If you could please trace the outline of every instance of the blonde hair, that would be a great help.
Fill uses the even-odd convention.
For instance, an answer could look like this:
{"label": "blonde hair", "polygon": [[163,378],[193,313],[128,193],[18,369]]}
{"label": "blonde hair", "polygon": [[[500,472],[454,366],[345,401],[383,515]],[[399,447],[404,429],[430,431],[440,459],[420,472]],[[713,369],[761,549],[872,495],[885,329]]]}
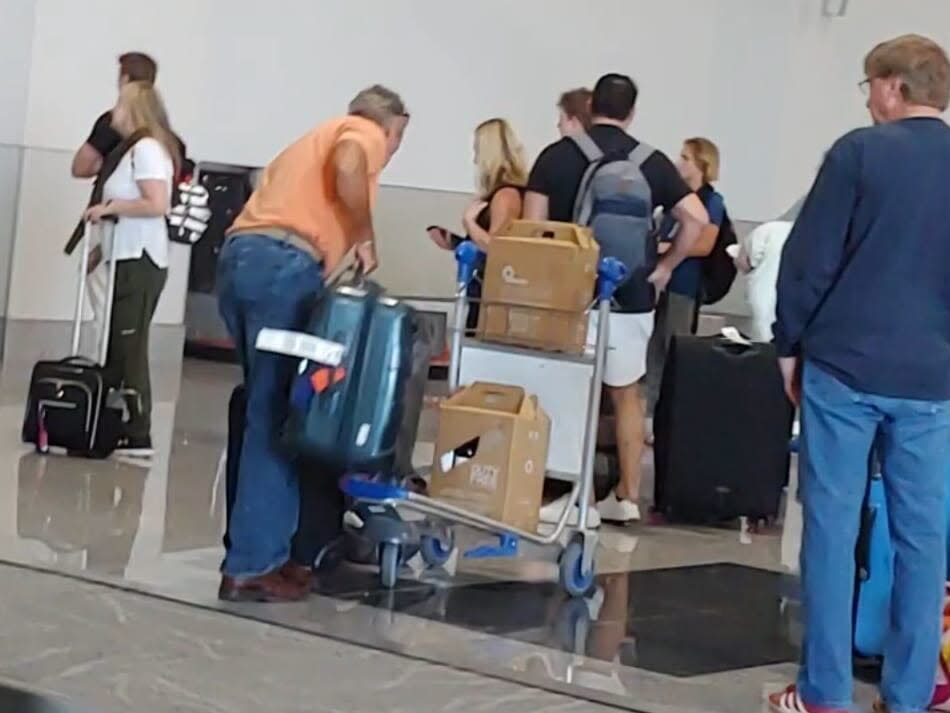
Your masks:
{"label": "blonde hair", "polygon": [[527,181],[527,164],[523,147],[508,122],[500,118],[494,118],[481,123],[475,130],[475,162],[477,167],[479,188],[482,193],[486,197],[505,185],[523,186]]}
{"label": "blonde hair", "polygon": [[402,98],[395,92],[381,85],[377,84],[359,92],[350,103],[348,111],[350,115],[357,116],[370,120],[384,127],[394,118],[409,116]]}
{"label": "blonde hair", "polygon": [[684,144],[692,156],[695,162],[700,169],[705,183],[712,183],[719,179],[720,169],[720,154],[717,145],[707,138],[699,137],[694,137],[686,140]]}
{"label": "blonde hair", "polygon": [[950,61],[945,50],[934,41],[916,34],[907,34],[877,45],[865,58],[865,73],[869,79],[883,79],[898,77],[902,80],[902,93],[905,101],[911,104],[931,107],[945,112],[950,104]]}
{"label": "blonde hair", "polygon": [[137,81],[126,84],[120,91],[120,101],[127,115],[131,132],[141,132],[159,141],[165,148],[172,159],[176,176],[181,168],[182,158],[178,141],[170,126],[165,106],[158,91],[151,83],[144,81]]}

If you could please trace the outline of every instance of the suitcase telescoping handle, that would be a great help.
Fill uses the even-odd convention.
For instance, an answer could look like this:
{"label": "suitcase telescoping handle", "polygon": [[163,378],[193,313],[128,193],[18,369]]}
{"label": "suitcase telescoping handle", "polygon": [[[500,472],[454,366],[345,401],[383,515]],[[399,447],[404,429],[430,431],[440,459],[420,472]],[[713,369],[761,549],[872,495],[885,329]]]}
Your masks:
{"label": "suitcase telescoping handle", "polygon": [[[82,324],[88,277],[88,268],[92,247],[91,242],[94,234],[100,237],[100,248],[103,254],[111,256],[116,221],[114,217],[109,216],[98,223],[86,225],[79,264],[78,285],[72,333],[70,354],[75,357],[79,355]],[[97,364],[105,365],[108,355],[110,333],[115,287],[117,260],[108,259],[108,274],[103,317],[96,354]]]}

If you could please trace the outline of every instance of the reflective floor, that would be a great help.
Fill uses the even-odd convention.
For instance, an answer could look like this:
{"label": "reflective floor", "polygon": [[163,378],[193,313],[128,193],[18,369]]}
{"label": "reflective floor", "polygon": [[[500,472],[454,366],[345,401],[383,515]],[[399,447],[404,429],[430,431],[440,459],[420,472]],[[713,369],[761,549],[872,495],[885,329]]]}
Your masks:
{"label": "reflective floor", "polygon": [[[449,572],[426,572],[411,562],[394,592],[382,591],[372,570],[350,566],[321,582],[321,594],[299,605],[223,605],[216,601],[224,505],[221,459],[225,437],[225,403],[237,376],[234,367],[186,360],[179,388],[165,389],[171,396],[155,406],[153,437],[159,452],[150,469],[112,461],[98,462],[37,455],[18,442],[22,395],[7,387],[0,410],[0,450],[7,464],[0,472],[0,559],[27,564],[204,608],[217,617],[238,616],[532,686],[616,707],[649,711],[760,711],[764,694],[793,680],[799,628],[790,564],[795,561],[799,518],[794,501],[788,507],[785,530],[744,537],[734,530],[646,526],[604,530],[598,553],[598,586],[587,600],[569,601],[557,590],[553,552],[528,548],[516,560],[449,563]],[[426,413],[416,454],[421,464],[432,454],[433,413]],[[868,700],[871,690],[861,687],[858,696]]]}

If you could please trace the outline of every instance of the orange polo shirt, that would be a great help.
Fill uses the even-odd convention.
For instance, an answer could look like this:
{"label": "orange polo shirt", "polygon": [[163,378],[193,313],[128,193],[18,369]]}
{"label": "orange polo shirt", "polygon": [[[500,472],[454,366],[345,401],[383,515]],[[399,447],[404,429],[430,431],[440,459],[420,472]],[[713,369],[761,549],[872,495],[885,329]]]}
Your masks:
{"label": "orange polo shirt", "polygon": [[257,188],[230,229],[229,234],[269,228],[286,230],[310,241],[323,259],[325,271],[332,271],[354,243],[346,211],[336,194],[332,156],[337,145],[343,141],[355,141],[364,149],[367,158],[371,206],[375,203],[379,177],[385,162],[386,138],[383,129],[373,122],[360,117],[346,116],[320,125],[289,146],[264,169]]}

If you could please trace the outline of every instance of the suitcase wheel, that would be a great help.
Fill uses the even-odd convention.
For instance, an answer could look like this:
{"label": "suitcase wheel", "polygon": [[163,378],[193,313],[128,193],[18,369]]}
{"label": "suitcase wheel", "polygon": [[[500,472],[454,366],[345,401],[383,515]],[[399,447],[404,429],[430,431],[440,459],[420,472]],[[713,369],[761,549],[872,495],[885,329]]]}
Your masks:
{"label": "suitcase wheel", "polygon": [[447,530],[442,537],[427,535],[422,537],[420,543],[420,551],[425,562],[429,567],[436,568],[444,566],[449,560],[455,548],[454,538],[454,534],[451,530]]}
{"label": "suitcase wheel", "polygon": [[588,571],[583,571],[583,544],[576,539],[564,549],[559,561],[560,574],[559,578],[561,586],[569,596],[577,598],[584,597],[594,584],[594,574],[593,567]]}
{"label": "suitcase wheel", "polygon": [[388,542],[381,544],[379,551],[379,566],[380,580],[383,587],[387,589],[393,589],[397,581],[401,564],[401,547],[397,544]]}

